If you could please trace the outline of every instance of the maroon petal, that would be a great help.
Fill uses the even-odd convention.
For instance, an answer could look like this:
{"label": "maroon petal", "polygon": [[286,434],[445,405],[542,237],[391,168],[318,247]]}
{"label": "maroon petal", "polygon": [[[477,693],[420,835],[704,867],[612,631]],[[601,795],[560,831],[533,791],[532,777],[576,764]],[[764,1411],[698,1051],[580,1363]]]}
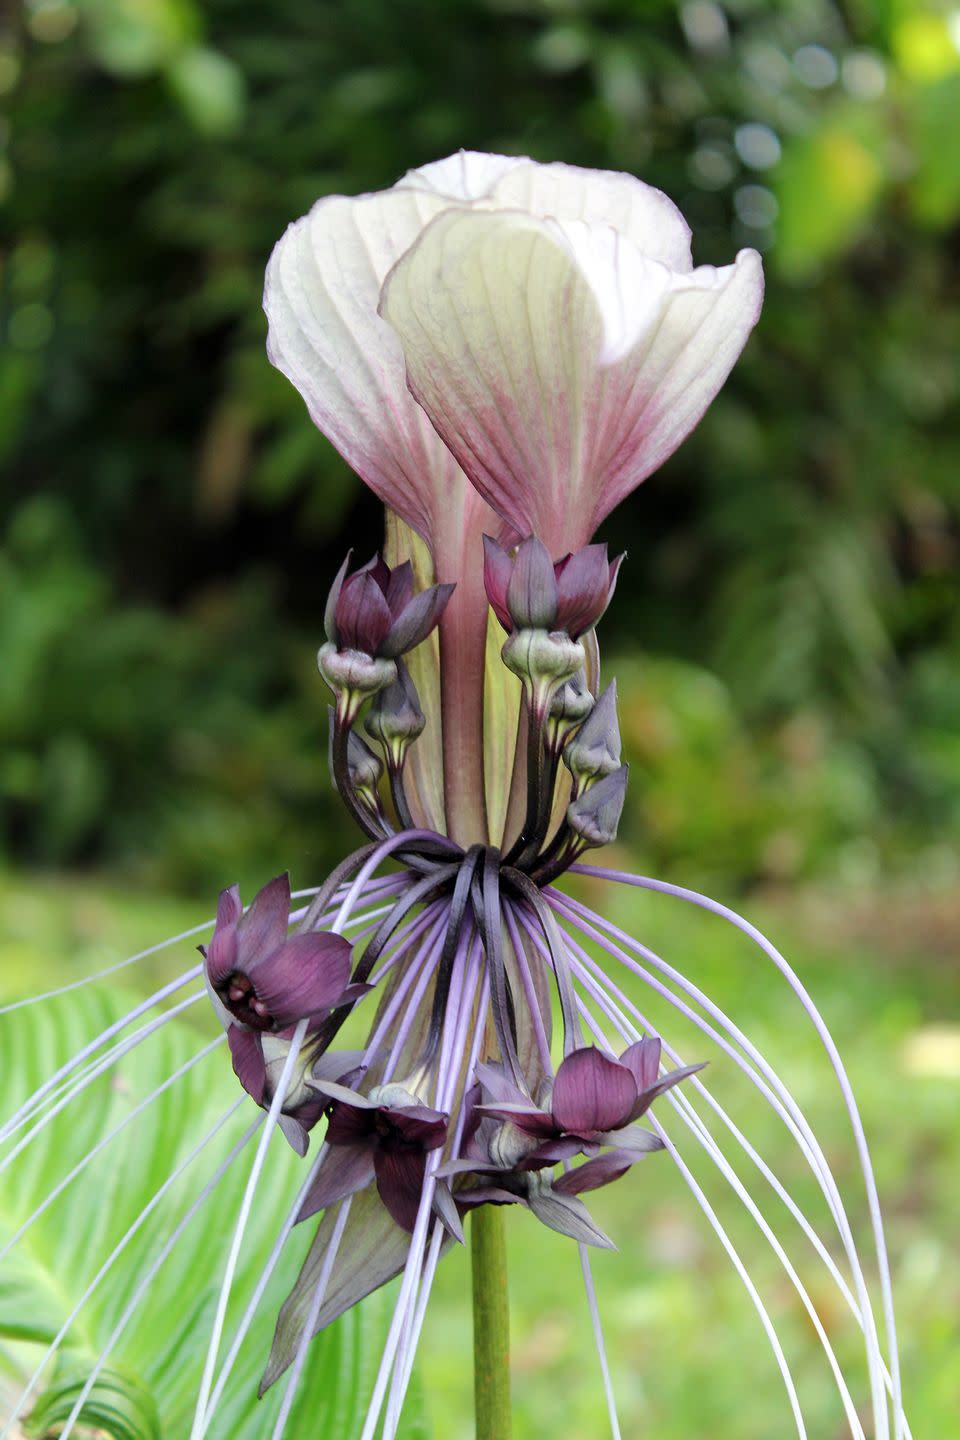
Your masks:
{"label": "maroon petal", "polygon": [[403,1137],[406,1141],[418,1144],[424,1150],[436,1149],[443,1145],[447,1134],[448,1116],[424,1106],[407,1106],[403,1107],[384,1107],[381,1113]]}
{"label": "maroon petal", "polygon": [[330,1008],[339,1000],[349,979],[352,945],[342,937],[325,931],[294,936],[256,966],[254,984],[257,996],[276,1025],[280,1027],[288,1026]]}
{"label": "maroon petal", "polygon": [[636,1099],[636,1084],[630,1071],[616,1061],[606,1057],[595,1047],[586,1047],[573,1052],[561,1063],[556,1076],[551,1105],[554,1118],[559,1129],[577,1134],[593,1131],[615,1129],[626,1120]]}
{"label": "maroon petal", "polygon": [[357,574],[363,573],[370,575],[376,582],[385,597],[387,593],[392,572],[379,551],[365,564],[358,568]]}
{"label": "maroon petal", "polygon": [[630,1046],[620,1057],[620,1063],[628,1068],[634,1076],[638,1092],[642,1092],[655,1083],[658,1078],[662,1047],[660,1037],[650,1035]]}
{"label": "maroon petal", "polygon": [[655,1099],[691,1075],[705,1068],[706,1062],[701,1062],[696,1064],[677,1068],[665,1075],[639,1095],[630,1115],[631,1120],[637,1119],[644,1114]]}
{"label": "maroon petal", "polygon": [[369,1139],[375,1135],[376,1107],[336,1101],[331,1108],[325,1139],[330,1146],[350,1146]]}
{"label": "maroon petal", "polygon": [[413,596],[415,583],[412,566],[409,561],[404,561],[392,570],[386,589],[385,597],[394,620],[400,615]]}
{"label": "maroon petal", "polygon": [[422,1194],[426,1163],[426,1156],[423,1150],[403,1146],[377,1150],[373,1158],[378,1191],[384,1204],[396,1223],[409,1232],[413,1232]]}
{"label": "maroon petal", "polygon": [[285,943],[287,933],[290,904],[290,887],[288,874],[284,873],[270,882],[259,891],[237,927],[238,947],[236,968],[252,978],[260,962],[267,959]]}
{"label": "maroon petal", "polygon": [[564,1135],[544,1141],[519,1161],[517,1168],[524,1170],[536,1170],[569,1159],[583,1151],[586,1145],[592,1150],[596,1151],[597,1145],[590,1145],[577,1135]]}
{"label": "maroon petal", "polygon": [[507,591],[507,602],[514,629],[533,628],[551,630],[555,627],[557,607],[557,586],[553,564],[546,548],[537,537],[533,536],[519,544]]}
{"label": "maroon petal", "polygon": [[238,885],[234,884],[220,892],[218,899],[216,922],[217,927],[226,926],[237,923],[243,913],[243,909]]}
{"label": "maroon petal", "polygon": [[380,648],[380,656],[394,659],[414,648],[422,642],[438,624],[455,588],[454,584],[441,584],[429,587],[413,596],[393,623]]}
{"label": "maroon petal", "polygon": [[392,618],[383,589],[368,569],[355,573],[345,581],[336,606],[335,619],[340,649],[353,649],[372,656],[380,655],[382,644],[391,628]]}
{"label": "maroon petal", "polygon": [[349,550],[345,559],[335,577],[327,598],[324,615],[324,629],[327,640],[339,647],[340,642],[336,624],[336,608],[343,584],[345,580],[353,551]]}
{"label": "maroon petal", "polygon": [[612,1150],[564,1173],[553,1182],[553,1187],[556,1192],[569,1195],[577,1195],[606,1185],[621,1177],[642,1157],[640,1153],[623,1150]]}
{"label": "maroon petal", "polygon": [[226,1033],[231,1054],[234,1071],[244,1089],[257,1104],[263,1106],[266,1086],[266,1068],[259,1036],[254,1032],[242,1029],[232,1024]]}
{"label": "maroon petal", "polygon": [[558,576],[556,629],[564,630],[575,639],[596,624],[606,609],[610,598],[610,567],[605,543],[587,546],[571,555]]}
{"label": "maroon petal", "polygon": [[238,949],[237,925],[242,909],[238,887],[234,885],[222,891],[218,900],[216,925],[210,943],[205,952],[206,974],[211,986],[216,988],[236,970]]}
{"label": "maroon petal", "polygon": [[533,1106],[504,1103],[495,1105],[480,1105],[476,1107],[479,1114],[510,1123],[531,1136],[549,1138],[555,1135],[558,1127],[554,1116]]}
{"label": "maroon petal", "polygon": [[502,626],[508,633],[514,629],[507,603],[507,592],[512,571],[512,562],[507,552],[491,536],[483,535],[484,555],[484,585],[488,601]]}
{"label": "maroon petal", "polygon": [[318,1211],[366,1187],[375,1178],[372,1146],[356,1145],[331,1150],[324,1158],[305,1198],[297,1217],[297,1224],[307,1219]]}

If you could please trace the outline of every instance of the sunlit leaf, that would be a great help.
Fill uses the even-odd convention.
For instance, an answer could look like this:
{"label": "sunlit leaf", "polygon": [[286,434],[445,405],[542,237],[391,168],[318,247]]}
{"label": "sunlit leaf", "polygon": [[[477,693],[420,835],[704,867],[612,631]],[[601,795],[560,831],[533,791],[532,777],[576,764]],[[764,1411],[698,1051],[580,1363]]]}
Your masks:
{"label": "sunlit leaf", "polygon": [[[102,1152],[31,1227],[0,1267],[0,1342],[14,1342],[21,1379],[26,1380],[107,1256],[171,1171],[194,1148],[238,1093],[222,1046],[159,1097]],[[225,1259],[249,1164],[244,1156],[228,1172],[152,1282],[144,1302],[108,1359],[83,1409],[83,1420],[114,1440],[145,1440],[188,1433]],[[206,1036],[174,1021],[129,1055],[63,1111],[9,1169],[0,1200],[0,1245],[10,1237],[75,1164],[164,1080],[196,1053]],[[201,1187],[254,1116],[246,1104],[174,1185],[71,1325],[65,1350],[46,1374],[29,1414],[30,1433],[45,1434],[65,1419],[151,1260]],[[351,1438],[362,1424],[389,1316],[389,1297],[381,1296],[345,1317],[314,1343],[287,1432]],[[88,990],[1,1019],[3,1113],[9,1113],[50,1071],[119,1013],[119,1000]],[[218,1410],[214,1433],[236,1440],[263,1440],[280,1406],[283,1387],[258,1403],[255,1390],[269,1347],[279,1303],[291,1284],[314,1227],[296,1233],[261,1306]],[[277,1136],[268,1155],[267,1171],[253,1210],[230,1307],[226,1336],[230,1337],[303,1174],[302,1164]]]}

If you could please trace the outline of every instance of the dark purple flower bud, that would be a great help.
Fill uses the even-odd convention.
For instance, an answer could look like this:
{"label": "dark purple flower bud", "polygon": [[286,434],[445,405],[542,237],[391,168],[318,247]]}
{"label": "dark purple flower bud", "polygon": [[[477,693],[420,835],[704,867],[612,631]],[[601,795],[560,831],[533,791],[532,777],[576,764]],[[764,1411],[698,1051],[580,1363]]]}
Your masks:
{"label": "dark purple flower bud", "polygon": [[347,575],[347,562],[341,567],[328,598],[325,614],[325,626],[328,644],[338,651],[355,651],[374,659],[395,659],[422,642],[439,621],[454,588],[451,584],[434,585],[415,595],[412,566],[406,561],[392,570],[378,554],[366,565]]}
{"label": "dark purple flower bud", "polygon": [[389,762],[396,771],[400,769],[406,749],[423,732],[426,722],[420,705],[418,693],[406,665],[398,660],[396,681],[375,696],[364,722],[364,727],[368,735],[382,744]]}
{"label": "dark purple flower bud", "polygon": [[332,1148],[319,1169],[297,1219],[302,1220],[375,1181],[383,1203],[398,1225],[412,1232],[421,1200],[428,1152],[444,1146],[449,1117],[420,1103],[416,1096],[397,1083],[374,1088],[367,1097],[340,1084],[314,1080],[314,1088],[327,1108],[328,1124],[325,1141]]}
{"label": "dark purple flower bud", "polygon": [[227,1014],[227,1023],[260,1032],[279,1032],[304,1019],[316,1020],[340,1000],[350,978],[351,946],[342,936],[317,931],[287,938],[290,903],[289,877],[284,873],[259,891],[246,914],[242,913],[239,892],[235,886],[221,893],[214,935],[205,956],[205,974],[211,990]]}
{"label": "dark purple flower bud", "polygon": [[623,765],[617,770],[598,781],[569,805],[567,811],[567,822],[571,830],[589,847],[600,847],[613,842],[616,838],[625,801],[629,766]]}
{"label": "dark purple flower bud", "polygon": [[540,539],[533,536],[521,542],[512,558],[494,539],[484,536],[484,578],[487,597],[499,621],[508,632],[531,629],[562,632],[575,640],[595,626],[610,603],[623,555],[609,563],[605,544],[590,545],[553,563]]}
{"label": "dark purple flower bud", "polygon": [[588,783],[600,779],[617,771],[621,765],[621,738],[617,713],[617,692],[615,679],[601,694],[578,732],[563,749],[563,760],[581,789]]}

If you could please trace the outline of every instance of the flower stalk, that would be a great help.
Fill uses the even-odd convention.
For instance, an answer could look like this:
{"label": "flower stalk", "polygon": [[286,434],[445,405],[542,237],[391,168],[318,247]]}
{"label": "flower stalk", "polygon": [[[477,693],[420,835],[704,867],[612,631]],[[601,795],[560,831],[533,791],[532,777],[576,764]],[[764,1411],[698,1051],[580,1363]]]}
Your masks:
{"label": "flower stalk", "polygon": [[495,1205],[475,1209],[471,1220],[474,1374],[476,1440],[511,1440],[512,1432],[508,1282],[504,1211]]}

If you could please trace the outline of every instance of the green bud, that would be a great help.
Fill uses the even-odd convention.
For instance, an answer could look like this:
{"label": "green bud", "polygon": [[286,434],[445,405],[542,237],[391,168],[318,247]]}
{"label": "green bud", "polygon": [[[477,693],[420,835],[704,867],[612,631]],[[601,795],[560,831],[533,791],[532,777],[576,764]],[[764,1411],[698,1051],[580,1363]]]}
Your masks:
{"label": "green bud", "polygon": [[510,634],[500,653],[506,666],[523,681],[538,690],[547,685],[551,690],[569,680],[585,666],[585,652],[582,643],[563,632],[549,632],[537,629],[523,629]]}
{"label": "green bud", "polygon": [[340,650],[331,642],[327,642],[318,651],[317,662],[321,675],[340,700],[344,696],[357,702],[382,690],[393,683],[398,673],[395,660],[384,658],[376,658],[356,650]]}

